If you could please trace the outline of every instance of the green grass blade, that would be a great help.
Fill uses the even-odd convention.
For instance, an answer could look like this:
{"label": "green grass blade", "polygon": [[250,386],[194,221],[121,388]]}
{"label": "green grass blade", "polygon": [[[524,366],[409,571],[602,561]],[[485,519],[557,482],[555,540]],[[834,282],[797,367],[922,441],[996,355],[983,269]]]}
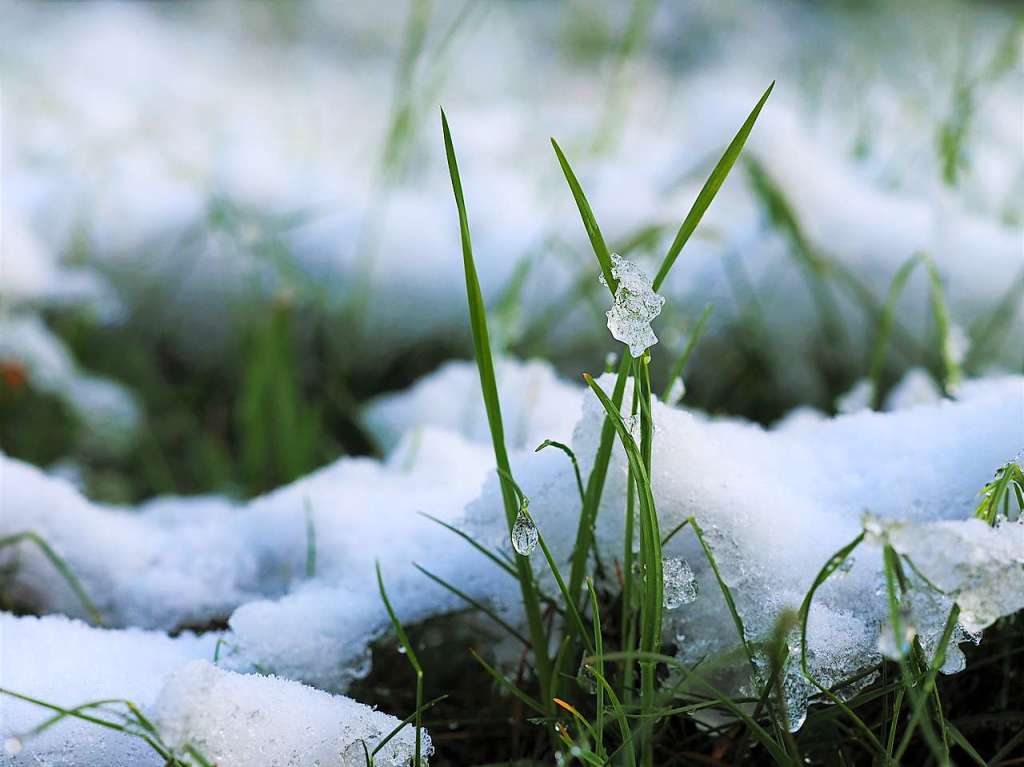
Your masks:
{"label": "green grass blade", "polygon": [[429,709],[448,698],[450,695],[444,694],[433,699],[423,704],[422,707],[418,707],[414,713],[409,715],[403,720],[377,744],[369,755],[372,757],[378,753],[407,726],[414,721]]}
{"label": "green grass blade", "polygon": [[585,503],[585,493],[576,456],[572,449],[563,443],[549,439],[545,439],[534,451],[539,452],[543,449],[549,447],[553,447],[558,449],[565,453],[570,459],[574,473],[581,501],[581,504]]}
{"label": "green grass blade", "polygon": [[930,301],[938,338],[941,373],[941,381],[945,395],[952,397],[962,378],[962,371],[952,337],[952,326],[941,276],[935,263],[929,256],[924,256],[930,285]]}
{"label": "green grass blade", "polygon": [[612,273],[612,264],[610,254],[598,224],[588,201],[576,176],[563,152],[555,139],[551,137],[551,143],[576,203],[583,223],[609,290],[614,297],[618,284]]}
{"label": "green grass blade", "polygon": [[380,595],[407,659],[416,676],[416,710],[414,714],[416,731],[415,740],[415,758],[413,762],[413,767],[425,767],[422,757],[422,730],[421,713],[423,706],[423,669],[403,627],[394,611],[386,592],[379,562],[376,562],[376,574]]}
{"label": "green grass blade", "polygon": [[480,611],[516,639],[523,643],[526,647],[530,647],[530,641],[520,632],[498,616],[495,612],[479,601],[471,597],[444,579],[416,563],[412,563],[414,567],[426,576],[465,602],[473,608]]}
{"label": "green grass blade", "polygon": [[676,658],[668,655],[643,651],[607,653],[604,660],[615,661],[631,657],[641,662],[665,664],[680,671],[688,680],[695,683],[708,691],[710,696],[717,701],[745,724],[754,736],[770,754],[775,762],[780,765],[793,765],[793,761],[765,729],[750,717],[741,705],[722,692],[700,674],[692,670]]}
{"label": "green grass blade", "polygon": [[[573,553],[573,559],[570,573],[569,592],[575,602],[579,603],[587,560],[593,544],[594,529],[606,478],[616,431],[609,417],[603,424],[598,447],[593,466],[587,482],[583,512],[580,517]],[[620,361],[612,397],[616,407],[621,405],[629,372],[632,366],[632,357],[625,353]]]}
{"label": "green grass blade", "polygon": [[872,351],[869,367],[869,379],[871,383],[871,400],[873,409],[878,410],[881,406],[881,378],[887,350],[894,320],[897,300],[915,267],[923,261],[921,254],[915,254],[905,261],[897,271],[890,285],[885,303],[878,321],[876,339]]}
{"label": "green grass blade", "polygon": [[713,304],[708,303],[705,307],[701,315],[690,334],[682,353],[673,365],[668,378],[668,382],[660,398],[662,402],[668,402],[673,384],[676,379],[681,379],[686,366],[691,355],[702,335],[707,322],[713,310]]}
{"label": "green grass blade", "polygon": [[43,537],[32,531],[25,531],[0,538],[0,549],[8,546],[12,546],[24,541],[34,543],[66,582],[95,624],[101,625],[103,621],[101,612],[86,591],[81,582],[65,561],[50,545]]}
{"label": "green grass blade", "polygon": [[472,656],[499,685],[510,691],[513,695],[530,708],[543,716],[547,716],[551,711],[521,689],[505,676],[491,666],[474,650],[471,647],[469,651]]}
{"label": "green grass blade", "polygon": [[417,512],[422,516],[436,523],[460,537],[495,564],[513,577],[517,577],[517,573],[513,564],[498,554],[494,553],[463,531],[444,521],[425,512]]}
{"label": "green grass blade", "polygon": [[686,243],[695,230],[707,209],[718,192],[739,156],[752,129],[775,84],[774,80],[763,94],[741,127],[728,146],[708,178],[680,227],[666,255],[652,284],[654,291],[658,290],[669,272]]}
{"label": "green grass blade", "polygon": [[[441,116],[444,145],[458,214],[469,315],[480,379],[497,468],[506,474],[511,476],[487,326],[486,313],[475,265],[467,214],[458,166],[448,122],[442,109]],[[543,692],[551,688],[551,665],[548,653],[548,641],[540,614],[538,595],[529,561],[523,557],[517,557],[515,565],[521,588],[537,673]],[[510,533],[515,523],[517,507],[513,490],[504,477],[499,477],[508,527]]]}

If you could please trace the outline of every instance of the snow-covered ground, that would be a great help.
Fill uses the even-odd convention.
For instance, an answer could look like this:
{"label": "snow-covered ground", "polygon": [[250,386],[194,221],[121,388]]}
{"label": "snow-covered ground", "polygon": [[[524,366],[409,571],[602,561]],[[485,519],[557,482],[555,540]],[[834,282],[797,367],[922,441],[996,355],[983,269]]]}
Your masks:
{"label": "snow-covered ground", "polygon": [[[1024,147],[1020,138],[1021,78],[1004,9],[943,3],[861,11],[785,2],[660,4],[645,43],[629,61],[589,52],[584,27],[613,52],[626,21],[611,3],[583,26],[579,4],[436,4],[422,48],[402,80],[402,8],[310,0],[283,20],[272,5],[236,15],[230,2],[172,5],[3,3],[0,45],[3,174],[0,213],[0,381],[59,400],[85,432],[75,447],[111,462],[131,452],[148,429],[143,393],[83,367],[57,317],[78,317],[102,344],[107,329],[144,328],[187,367],[216,371],[256,321],[281,304],[301,307],[303,322],[321,325],[352,376],[372,381],[419,350],[471,350],[458,228],[435,106],[442,103],[453,127],[480,278],[498,354],[497,376],[513,473],[557,562],[569,559],[581,507],[571,463],[560,450],[535,450],[547,438],[572,446],[585,479],[593,463],[605,414],[592,392],[559,374],[654,343],[655,365],[667,368],[704,304],[715,303],[712,324],[688,367],[699,379],[740,385],[725,358],[755,345],[787,400],[805,403],[772,426],[656,401],[652,486],[663,533],[693,516],[704,531],[752,643],[767,639],[782,612],[798,608],[828,557],[863,531],[866,540],[816,594],[808,619],[809,671],[830,686],[876,665],[888,650],[883,545],[914,563],[907,621],[932,653],[954,602],[961,612],[942,671],[963,670],[961,644],[1024,606],[1024,523],[1009,518],[993,528],[971,517],[983,485],[1024,449],[1024,313],[1018,305],[1024,278]],[[454,359],[408,387],[360,402],[355,417],[380,457],[344,457],[249,501],[222,494],[162,496],[129,506],[98,503],[67,477],[69,464],[34,467],[0,445],[0,594],[15,613],[0,614],[0,688],[65,708],[103,699],[131,700],[161,746],[182,756],[192,746],[217,765],[358,764],[399,722],[343,695],[369,669],[371,644],[390,629],[374,570],[378,564],[399,620],[409,625],[464,606],[418,568],[449,582],[517,627],[523,622],[518,582],[444,526],[450,525],[514,559],[476,366]],[[33,735],[53,710],[0,694],[1,764],[135,765],[164,763],[145,741],[70,716]],[[689,527],[664,547],[678,592],[667,607],[663,639],[686,664],[729,654],[740,642],[715,576]],[[821,358],[840,356],[863,377],[888,289],[901,264],[927,253],[895,304],[892,366],[902,377],[875,412],[866,378],[833,403]],[[658,294],[647,283],[724,147],[770,82],[776,83],[739,161]],[[551,134],[565,147],[612,249],[625,253],[614,276],[629,277],[610,314],[588,240],[549,144]],[[623,558],[627,461],[615,446],[595,532],[602,562]],[[966,369],[963,383],[944,394],[932,376],[936,294],[925,265],[940,277],[950,320],[943,352]],[[800,672],[798,640],[785,670],[789,715],[797,726],[815,689]],[[414,745],[407,726],[376,757],[376,765],[408,764]],[[718,681],[734,695],[750,693],[748,673],[727,664]],[[132,710],[113,701],[78,713],[117,719]],[[556,594],[555,581],[538,555],[531,559],[543,591]],[[952,159],[936,147],[965,119]],[[498,665],[511,665],[522,650],[497,648]]]}
{"label": "snow-covered ground", "polygon": [[[220,664],[244,671],[261,670],[336,691],[367,671],[369,642],[389,626],[375,585],[374,564],[380,563],[398,618],[409,623],[457,608],[460,602],[413,567],[415,562],[518,620],[516,581],[421,512],[433,515],[507,555],[512,552],[471,365],[451,365],[402,395],[392,395],[370,408],[368,419],[401,436],[385,461],[345,458],[307,478],[241,506],[221,499],[158,499],[137,510],[96,507],[61,480],[5,457],[2,471],[3,535],[33,529],[59,550],[111,625],[171,629],[229,621]],[[653,481],[663,531],[693,515],[705,531],[751,639],[765,639],[781,610],[798,607],[816,574],[832,554],[868,524],[877,531],[846,572],[820,589],[810,615],[808,636],[813,674],[830,685],[878,662],[879,638],[887,617],[879,543],[886,536],[949,596],[938,595],[919,582],[914,623],[926,646],[941,634],[950,600],[958,601],[964,631],[976,632],[1024,606],[1024,526],[1008,522],[994,529],[971,517],[980,487],[1024,445],[1024,377],[965,383],[959,402],[936,400],[891,412],[797,419],[770,430],[735,419],[713,420],[697,412],[657,405]],[[581,387],[560,382],[541,363],[501,365],[510,419],[528,436],[513,451],[513,466],[536,521],[560,562],[570,555],[580,504],[569,462],[557,451],[532,452],[544,437],[570,442],[588,472],[603,418],[599,403]],[[667,613],[666,636],[688,661],[724,652],[737,642],[716,584],[695,540],[684,531],[666,548],[666,557],[682,557],[695,574],[699,598]],[[22,543],[12,592],[34,610],[80,615],[83,608],[49,561]],[[601,553],[609,561],[622,555],[625,459],[616,449],[597,527]],[[213,637],[169,643],[174,653],[208,655]],[[23,692],[45,698],[49,676],[26,677]],[[114,634],[117,641],[157,642],[153,634]],[[962,669],[962,657],[953,649],[947,670]],[[794,698],[796,716],[812,690],[804,682],[803,701]],[[98,649],[105,646],[102,632],[93,633]]]}

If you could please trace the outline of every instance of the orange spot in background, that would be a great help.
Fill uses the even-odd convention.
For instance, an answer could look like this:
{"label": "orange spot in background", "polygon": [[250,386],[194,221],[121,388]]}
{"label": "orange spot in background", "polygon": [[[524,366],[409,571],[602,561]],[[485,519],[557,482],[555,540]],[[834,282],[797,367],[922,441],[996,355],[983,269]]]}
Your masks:
{"label": "orange spot in background", "polygon": [[15,390],[24,386],[28,380],[28,372],[24,365],[16,361],[0,360],[0,378],[7,387]]}

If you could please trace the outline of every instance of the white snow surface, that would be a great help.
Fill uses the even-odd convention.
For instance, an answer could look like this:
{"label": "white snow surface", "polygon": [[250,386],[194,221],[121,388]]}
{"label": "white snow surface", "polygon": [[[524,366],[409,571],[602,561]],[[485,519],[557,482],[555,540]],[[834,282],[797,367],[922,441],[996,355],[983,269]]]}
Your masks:
{"label": "white snow surface", "polygon": [[[110,699],[131,701],[154,723],[164,745],[183,758],[189,745],[221,767],[324,765],[352,767],[363,763],[361,740],[371,749],[399,723],[398,719],[342,696],[334,696],[285,679],[228,672],[211,664],[220,633],[196,636],[186,632],[177,637],[136,629],[104,630],[60,616],[18,618],[4,613],[0,618],[0,687],[69,709],[91,702]],[[21,747],[0,754],[2,765],[88,765],[92,767],[157,767],[165,762],[142,739],[70,717],[36,735],[31,731],[55,712],[8,695],[0,695],[0,737],[14,739]],[[413,752],[414,733],[407,728],[380,751],[376,763],[390,767],[405,764]],[[126,708],[114,702],[101,709],[84,709],[84,713],[117,722],[112,710]],[[424,734],[424,753],[430,754],[430,737]]]}
{"label": "white snow surface", "polygon": [[[329,689],[340,689],[366,670],[369,642],[389,627],[373,578],[377,560],[400,620],[412,622],[459,607],[458,600],[410,566],[414,561],[516,617],[517,584],[463,541],[415,512],[428,512],[510,554],[511,548],[489,446],[420,421],[438,408],[424,398],[429,381],[410,396],[420,402],[388,425],[411,430],[385,462],[348,458],[244,506],[201,500],[201,516],[185,501],[165,500],[147,510],[110,509],[92,505],[64,482],[10,459],[3,459],[3,534],[32,528],[48,539],[80,577],[110,622],[168,628],[231,616],[225,665],[242,670],[260,668]],[[802,419],[770,430],[738,420],[715,420],[694,412],[657,405],[653,479],[661,526],[665,532],[692,514],[705,530],[751,638],[764,637],[781,608],[798,606],[821,565],[860,531],[863,512],[913,527],[918,542],[964,540],[965,551],[940,549],[922,568],[957,567],[965,578],[1006,583],[1003,597],[959,587],[966,626],[975,629],[1018,607],[1022,539],[1007,526],[981,535],[969,517],[984,483],[1024,445],[1024,378],[1008,377],[964,384],[959,401],[925,404],[890,413],[863,412],[831,419]],[[878,552],[865,543],[850,572],[825,583],[816,597],[810,620],[811,665],[816,674],[833,680],[873,662],[885,606],[877,595],[882,575]],[[559,562],[569,556],[580,503],[568,460],[560,452],[526,449],[512,452],[514,474],[531,499],[530,510]],[[693,537],[683,530],[665,552],[690,564],[700,586],[697,600],[669,614],[666,634],[687,661],[728,649],[738,641],[719,593]],[[15,578],[21,597],[38,609],[76,613],[81,609],[47,562],[23,545]],[[625,460],[615,448],[597,528],[603,556],[609,561],[621,553]],[[579,388],[576,401],[584,406],[571,441],[587,473],[603,417],[596,400]],[[307,500],[315,521],[316,573],[307,579],[304,510]],[[550,401],[541,392],[536,412],[566,407],[565,384],[557,383]],[[922,636],[937,628],[919,621]],[[450,366],[438,378],[452,377]]]}

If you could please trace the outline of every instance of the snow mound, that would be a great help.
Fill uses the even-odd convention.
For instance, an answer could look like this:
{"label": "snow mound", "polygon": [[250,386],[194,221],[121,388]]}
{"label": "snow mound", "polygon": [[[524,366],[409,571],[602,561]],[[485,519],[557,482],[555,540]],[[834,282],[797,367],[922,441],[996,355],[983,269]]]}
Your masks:
{"label": "snow mound", "polygon": [[[224,671],[204,661],[195,661],[169,676],[152,709],[152,717],[165,742],[182,752],[189,744],[219,767],[317,765],[337,767],[360,767],[366,764],[363,743],[370,752],[399,724],[399,720],[350,699],[316,690],[292,681]],[[380,767],[398,767],[408,764],[414,753],[415,730],[411,726],[403,729],[373,757]],[[424,757],[432,752],[429,736],[423,733]]]}
{"label": "snow mound", "polygon": [[[173,639],[156,631],[98,629],[61,616],[19,618],[4,613],[0,618],[0,687],[66,709],[106,700],[102,707],[82,709],[84,714],[120,723],[116,711],[128,712],[120,701],[131,701],[155,724],[162,744],[191,764],[185,749],[190,746],[221,767],[248,767],[252,765],[336,765],[347,767],[364,764],[362,742],[371,752],[400,721],[357,702],[277,678],[231,673],[211,664],[223,635],[213,632],[198,637],[187,632]],[[2,765],[71,764],[98,767],[158,767],[165,761],[142,739],[69,716],[38,734],[31,732],[55,711],[5,694],[0,695],[0,734],[8,746],[0,756]],[[407,727],[376,754],[376,764],[389,766],[405,765],[414,753],[414,731]],[[424,754],[431,752],[429,736],[424,735]]]}
{"label": "snow mound", "polygon": [[[138,630],[101,630],[62,616],[20,617],[0,613],[0,687],[66,708],[104,699],[126,699],[144,708],[156,698],[165,676],[194,659],[213,658],[218,634],[193,635],[187,632],[173,639],[161,633]],[[139,767],[164,764],[154,751],[141,740],[71,717],[33,737],[27,734],[55,712],[7,695],[0,695],[0,737],[18,739],[22,746],[18,756],[0,753],[0,765],[74,764],[101,767]]]}

